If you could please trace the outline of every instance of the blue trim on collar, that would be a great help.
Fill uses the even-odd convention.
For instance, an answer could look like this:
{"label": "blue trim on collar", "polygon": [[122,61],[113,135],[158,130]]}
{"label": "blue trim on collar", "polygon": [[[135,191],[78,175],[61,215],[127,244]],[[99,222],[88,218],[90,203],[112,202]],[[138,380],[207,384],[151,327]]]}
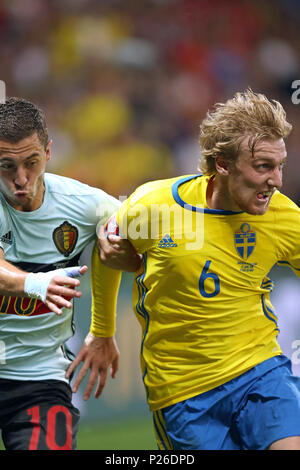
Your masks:
{"label": "blue trim on collar", "polygon": [[224,215],[234,215],[243,213],[243,211],[235,212],[237,211],[229,211],[217,209],[207,209],[194,206],[191,205],[184,202],[179,195],[178,191],[180,186],[185,183],[193,179],[204,176],[201,174],[198,175],[190,176],[182,178],[172,185],[172,194],[175,201],[181,206],[186,209],[196,212],[201,212],[209,214]]}

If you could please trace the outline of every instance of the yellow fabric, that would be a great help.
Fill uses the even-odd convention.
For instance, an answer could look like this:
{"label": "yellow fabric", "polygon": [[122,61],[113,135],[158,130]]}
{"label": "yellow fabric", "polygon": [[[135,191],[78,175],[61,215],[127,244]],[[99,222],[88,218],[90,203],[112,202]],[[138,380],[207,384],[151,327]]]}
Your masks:
{"label": "yellow fabric", "polygon": [[[277,317],[269,297],[273,285],[266,275],[277,262],[292,266],[296,273],[300,274],[300,209],[281,193],[275,192],[266,215],[255,216],[244,213],[231,213],[207,210],[206,197],[208,177],[198,175],[189,179],[184,177],[147,183],[136,190],[120,208],[117,217],[122,235],[128,237],[139,253],[143,253],[143,266],[136,274],[133,290],[133,303],[136,316],[142,328],[141,367],[150,409],[156,410],[214,388],[243,373],[268,358],[282,354],[277,339],[278,330]],[[168,207],[173,213],[169,227],[167,223]],[[191,237],[198,233],[197,243]]]}
{"label": "yellow fabric", "polygon": [[111,269],[103,265],[100,260],[98,252],[97,245],[95,244],[92,254],[91,272],[92,292],[92,317],[90,331],[95,337],[110,337],[114,335],[116,327],[116,315],[117,297],[121,279],[121,271]]}

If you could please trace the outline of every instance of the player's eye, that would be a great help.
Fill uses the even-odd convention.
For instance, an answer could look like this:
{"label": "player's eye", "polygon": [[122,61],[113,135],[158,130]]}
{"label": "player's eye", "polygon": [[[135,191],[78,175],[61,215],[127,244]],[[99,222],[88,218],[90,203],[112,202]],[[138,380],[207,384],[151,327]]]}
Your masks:
{"label": "player's eye", "polygon": [[32,167],[36,165],[37,164],[37,160],[32,160],[28,162],[27,165],[28,167]]}
{"label": "player's eye", "polygon": [[265,163],[261,164],[259,164],[256,166],[257,170],[264,170],[269,169],[269,164]]}
{"label": "player's eye", "polygon": [[263,164],[258,165],[260,166],[260,168],[264,169],[269,168],[270,165],[265,163]]}
{"label": "player's eye", "polygon": [[16,167],[12,164],[8,163],[2,163],[4,164],[0,164],[0,168],[7,171],[12,170]]}

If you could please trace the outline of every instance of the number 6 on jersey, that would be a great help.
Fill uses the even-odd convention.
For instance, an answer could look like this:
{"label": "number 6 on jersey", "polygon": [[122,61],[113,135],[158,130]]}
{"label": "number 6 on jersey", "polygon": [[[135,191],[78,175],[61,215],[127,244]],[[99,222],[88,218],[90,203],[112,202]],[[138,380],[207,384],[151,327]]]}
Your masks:
{"label": "number 6 on jersey", "polygon": [[[199,289],[202,296],[208,298],[214,297],[219,294],[220,290],[220,280],[217,274],[216,274],[212,272],[208,272],[211,262],[211,260],[206,261],[206,262],[201,274],[199,281]],[[208,293],[205,289],[205,281],[208,279],[212,279],[214,282],[214,287],[215,285],[214,291]]]}

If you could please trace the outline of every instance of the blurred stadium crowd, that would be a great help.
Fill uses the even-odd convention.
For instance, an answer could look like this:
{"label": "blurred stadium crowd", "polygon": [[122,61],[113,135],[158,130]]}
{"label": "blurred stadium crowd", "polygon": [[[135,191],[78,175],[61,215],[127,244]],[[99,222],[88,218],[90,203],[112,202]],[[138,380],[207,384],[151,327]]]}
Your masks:
{"label": "blurred stadium crowd", "polygon": [[299,0],[70,0],[2,0],[0,6],[0,79],[5,81],[7,96],[21,96],[39,104],[46,112],[50,135],[53,140],[53,158],[48,170],[63,174],[102,188],[116,196],[129,194],[138,185],[148,180],[197,172],[199,123],[215,102],[224,100],[250,86],[254,91],[266,93],[269,98],[278,99],[284,106],[295,129],[288,142],[289,162],[286,170],[284,192],[300,205],[300,187],[299,183],[300,163],[299,152],[300,106],[292,103],[292,81],[300,78],[300,41],[299,37],[300,9]]}

